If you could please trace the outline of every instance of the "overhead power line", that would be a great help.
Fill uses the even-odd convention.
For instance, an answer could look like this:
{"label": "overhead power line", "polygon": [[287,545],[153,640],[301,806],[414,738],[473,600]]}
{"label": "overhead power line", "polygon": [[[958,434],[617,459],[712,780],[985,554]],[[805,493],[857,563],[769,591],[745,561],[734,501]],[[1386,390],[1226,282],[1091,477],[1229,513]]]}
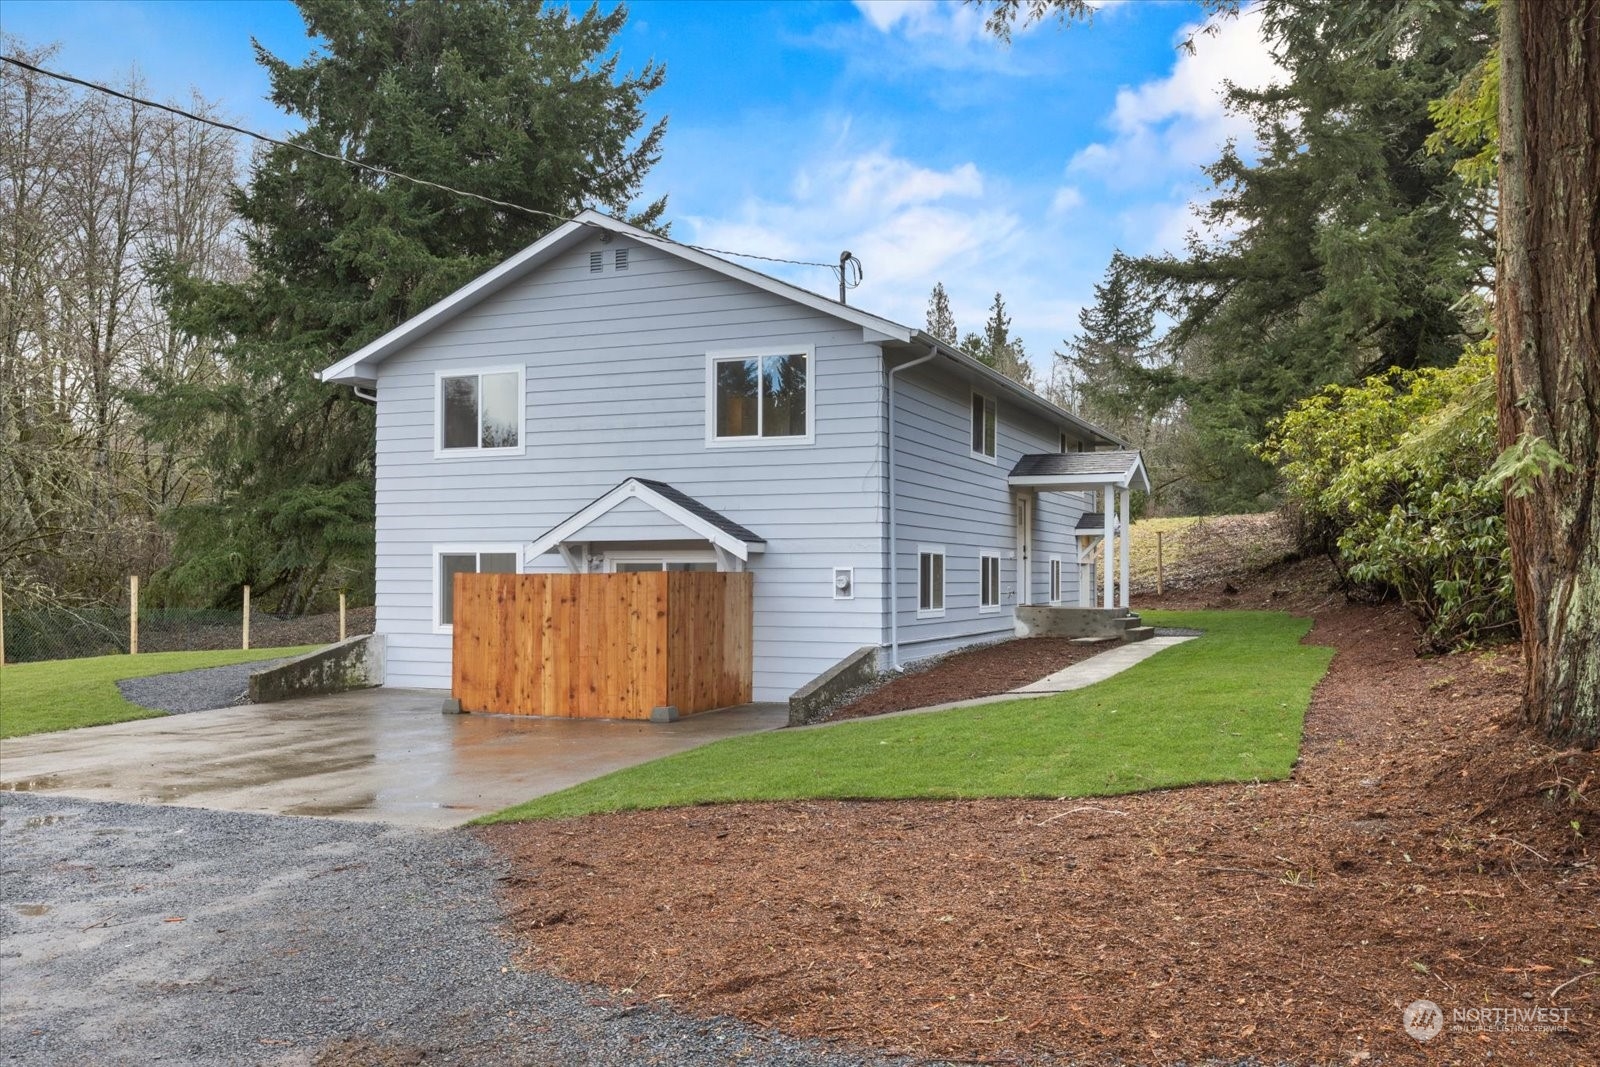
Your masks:
{"label": "overhead power line", "polygon": [[[128,93],[106,85],[42,67],[14,56],[0,54],[0,61],[51,79],[85,88],[120,100],[166,112],[184,119],[227,131],[268,144],[304,153],[342,164],[392,180],[403,181],[449,194],[474,200],[496,207],[558,222],[591,225],[579,219],[458,188],[267,134],[158,101]],[[682,245],[709,254],[828,269],[837,275],[841,268],[831,263],[808,261],[694,245]],[[683,244],[655,234],[641,233],[636,237],[664,244]]]}

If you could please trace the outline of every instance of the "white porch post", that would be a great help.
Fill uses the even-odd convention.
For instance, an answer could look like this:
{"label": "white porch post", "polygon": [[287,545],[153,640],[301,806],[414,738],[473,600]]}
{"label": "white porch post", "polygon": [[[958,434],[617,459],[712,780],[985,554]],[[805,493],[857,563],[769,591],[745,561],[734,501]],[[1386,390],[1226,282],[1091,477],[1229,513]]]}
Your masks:
{"label": "white porch post", "polygon": [[1115,518],[1114,499],[1115,488],[1108,485],[1104,491],[1104,529],[1103,536],[1104,556],[1103,607],[1107,609],[1114,607],[1113,581],[1115,572],[1113,555],[1114,547],[1114,522]]}
{"label": "white porch post", "polygon": [[1120,599],[1121,607],[1126,611],[1130,606],[1129,576],[1130,562],[1129,540],[1130,536],[1129,499],[1132,489],[1124,488],[1119,494],[1119,510],[1121,530],[1120,541],[1120,572],[1121,592]]}

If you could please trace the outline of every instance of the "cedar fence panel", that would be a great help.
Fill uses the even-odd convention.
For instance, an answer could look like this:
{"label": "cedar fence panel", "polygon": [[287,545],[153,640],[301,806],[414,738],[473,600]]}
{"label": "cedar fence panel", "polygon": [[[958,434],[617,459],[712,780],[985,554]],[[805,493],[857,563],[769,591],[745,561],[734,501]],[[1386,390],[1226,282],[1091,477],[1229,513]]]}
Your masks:
{"label": "cedar fence panel", "polygon": [[647,572],[614,574],[455,575],[452,656],[452,694],[466,711],[554,716],[648,719],[654,707],[675,706],[682,715],[750,702],[752,690],[752,576],[748,573]]}

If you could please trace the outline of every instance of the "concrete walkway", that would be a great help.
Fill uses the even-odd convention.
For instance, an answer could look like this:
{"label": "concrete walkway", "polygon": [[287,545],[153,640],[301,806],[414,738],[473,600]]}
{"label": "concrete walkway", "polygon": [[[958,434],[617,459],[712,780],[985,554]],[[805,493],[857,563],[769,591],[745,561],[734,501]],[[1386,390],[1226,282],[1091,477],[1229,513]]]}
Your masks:
{"label": "concrete walkway", "polygon": [[[1048,696],[1088,687],[1120,673],[1164,650],[1194,639],[1194,635],[1151,638],[1138,642],[1118,645],[1027,685],[1006,693],[869,716],[873,720],[926,713]],[[796,729],[820,729],[863,720],[858,718],[811,724]]]}
{"label": "concrete walkway", "polygon": [[170,804],[243,812],[318,816],[442,828],[621,769],[728,737],[782,727],[788,719],[784,704],[751,705],[688,717],[670,725],[633,721],[440,714],[445,693],[431,690],[376,689],[333,696],[230,708],[10,739],[0,742],[0,789],[123,802]]}

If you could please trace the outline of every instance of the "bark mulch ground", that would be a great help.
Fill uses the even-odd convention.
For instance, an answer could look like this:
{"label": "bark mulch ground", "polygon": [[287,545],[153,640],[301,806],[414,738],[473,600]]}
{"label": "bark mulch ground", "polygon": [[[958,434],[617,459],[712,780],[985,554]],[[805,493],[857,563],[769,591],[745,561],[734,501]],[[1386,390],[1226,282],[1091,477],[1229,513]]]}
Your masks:
{"label": "bark mulch ground", "polygon": [[923,667],[915,667],[831,711],[823,721],[849,719],[1007,693],[1116,646],[1111,642],[1079,645],[1068,638],[1038,637],[1008,640],[951,654]]}
{"label": "bark mulch ground", "polygon": [[[707,1016],[725,1013],[797,1034],[928,1057],[994,1063],[1065,1060],[1162,1064],[1252,1056],[1269,1063],[1593,1065],[1600,1062],[1600,884],[1591,840],[1599,828],[1600,755],[1547,747],[1513,716],[1520,680],[1515,651],[1418,659],[1410,619],[1397,609],[1346,605],[1297,571],[1241,593],[1210,590],[1171,597],[1165,606],[1311,606],[1317,614],[1311,639],[1339,650],[1308,714],[1302,760],[1291,782],[1201,787],[1102,800],[781,803],[630,813],[482,830],[513,862],[503,892],[527,964]],[[1403,1031],[1402,1009],[1422,998],[1441,1007],[1447,1029],[1423,1045]],[[1492,1012],[1549,1008],[1544,1023],[1509,1020]],[[1488,1009],[1478,1023],[1455,1022],[1453,1012]]]}

